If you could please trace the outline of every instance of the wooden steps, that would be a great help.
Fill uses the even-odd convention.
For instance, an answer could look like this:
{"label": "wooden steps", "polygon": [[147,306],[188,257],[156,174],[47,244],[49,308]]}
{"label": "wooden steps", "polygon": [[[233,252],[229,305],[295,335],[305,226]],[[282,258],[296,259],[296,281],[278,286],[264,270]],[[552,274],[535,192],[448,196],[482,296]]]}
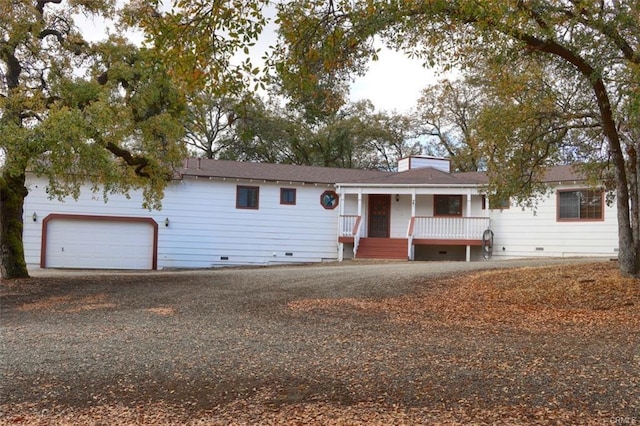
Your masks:
{"label": "wooden steps", "polygon": [[408,259],[408,240],[405,238],[362,238],[359,243],[356,258],[361,259]]}

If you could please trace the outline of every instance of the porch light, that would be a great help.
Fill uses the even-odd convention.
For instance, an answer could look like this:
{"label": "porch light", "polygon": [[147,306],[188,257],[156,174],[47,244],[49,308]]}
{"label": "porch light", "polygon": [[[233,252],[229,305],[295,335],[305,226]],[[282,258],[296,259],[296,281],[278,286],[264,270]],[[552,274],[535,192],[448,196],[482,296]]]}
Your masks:
{"label": "porch light", "polygon": [[168,227],[170,222],[168,216],[166,219],[165,217],[164,223],[165,227]]}
{"label": "porch light", "polygon": [[33,223],[34,222],[38,221],[37,220],[37,215],[35,211],[32,216]]}
{"label": "porch light", "polygon": [[399,202],[400,196],[399,198],[399,194],[396,194],[395,198],[396,202]]}

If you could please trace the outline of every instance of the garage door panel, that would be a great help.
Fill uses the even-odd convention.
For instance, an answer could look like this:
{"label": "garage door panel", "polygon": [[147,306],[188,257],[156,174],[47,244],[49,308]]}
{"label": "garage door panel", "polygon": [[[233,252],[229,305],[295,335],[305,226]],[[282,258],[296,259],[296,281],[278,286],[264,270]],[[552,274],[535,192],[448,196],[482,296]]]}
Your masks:
{"label": "garage door panel", "polygon": [[107,218],[98,220],[65,218],[55,218],[47,224],[45,267],[74,268],[120,269],[153,269],[154,249],[154,227],[152,223],[141,221],[111,220]]}

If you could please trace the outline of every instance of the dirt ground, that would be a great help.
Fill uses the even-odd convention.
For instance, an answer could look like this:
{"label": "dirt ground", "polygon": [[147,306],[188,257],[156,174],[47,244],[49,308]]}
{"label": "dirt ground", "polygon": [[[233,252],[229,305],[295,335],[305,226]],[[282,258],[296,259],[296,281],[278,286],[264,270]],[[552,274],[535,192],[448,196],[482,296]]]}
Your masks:
{"label": "dirt ground", "polygon": [[529,262],[356,264],[147,273],[88,273],[63,271],[0,284],[0,425],[27,424],[345,424],[640,424],[640,281],[620,278],[615,262],[533,261]]}

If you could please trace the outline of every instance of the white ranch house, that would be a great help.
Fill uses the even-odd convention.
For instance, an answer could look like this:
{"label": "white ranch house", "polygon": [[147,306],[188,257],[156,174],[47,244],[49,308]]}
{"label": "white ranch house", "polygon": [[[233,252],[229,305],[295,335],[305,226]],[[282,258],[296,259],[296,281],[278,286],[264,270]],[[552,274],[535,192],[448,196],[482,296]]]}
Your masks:
{"label": "white ranch house", "polygon": [[449,173],[449,160],[429,157],[411,157],[400,160],[398,172],[392,172],[196,159],[187,159],[179,174],[166,188],[162,211],[149,211],[141,208],[141,194],[135,191],[129,198],[115,194],[106,204],[101,196],[85,188],[77,201],[70,199],[64,202],[48,199],[46,179],[28,176],[29,193],[24,206],[24,241],[26,261],[30,268],[160,269],[169,268],[207,268],[221,266],[319,262],[358,258],[479,261],[485,258],[489,250],[488,228],[493,232],[492,258],[587,256],[617,257],[617,224],[615,208],[605,205],[603,191],[589,189],[572,167],[564,166],[551,169],[545,180],[553,189],[551,195],[541,202],[535,212],[511,206],[491,210],[482,190],[487,178],[481,173]]}

